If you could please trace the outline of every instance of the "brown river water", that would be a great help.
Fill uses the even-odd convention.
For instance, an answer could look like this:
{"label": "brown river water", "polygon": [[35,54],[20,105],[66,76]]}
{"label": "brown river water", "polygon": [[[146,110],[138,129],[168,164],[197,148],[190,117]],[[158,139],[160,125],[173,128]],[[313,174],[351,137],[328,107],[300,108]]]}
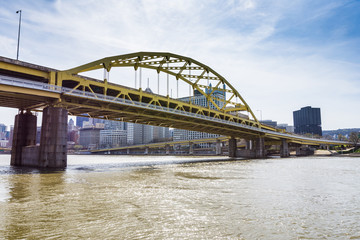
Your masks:
{"label": "brown river water", "polygon": [[283,159],[277,158],[258,160],[231,160],[221,157],[125,156],[95,155],[68,156],[68,166],[65,170],[52,172],[26,168],[9,167],[10,155],[0,155],[0,239],[360,239],[360,158],[340,157],[308,157]]}

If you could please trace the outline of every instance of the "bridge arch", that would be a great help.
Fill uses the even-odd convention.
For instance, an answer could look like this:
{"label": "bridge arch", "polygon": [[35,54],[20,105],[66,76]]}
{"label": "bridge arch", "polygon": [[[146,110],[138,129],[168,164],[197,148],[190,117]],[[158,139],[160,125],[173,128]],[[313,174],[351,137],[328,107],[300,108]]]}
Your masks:
{"label": "bridge arch", "polygon": [[92,70],[105,69],[108,73],[114,67],[133,67],[135,71],[141,68],[154,69],[158,74],[161,72],[174,76],[178,80],[180,79],[192,87],[193,91],[197,91],[197,93],[203,95],[214,109],[226,113],[237,113],[241,112],[252,118],[255,122],[259,123],[256,117],[247,103],[235,88],[222,76],[210,67],[191,58],[167,52],[138,52],[133,53],[103,58],[62,72],[72,75],[92,71]]}

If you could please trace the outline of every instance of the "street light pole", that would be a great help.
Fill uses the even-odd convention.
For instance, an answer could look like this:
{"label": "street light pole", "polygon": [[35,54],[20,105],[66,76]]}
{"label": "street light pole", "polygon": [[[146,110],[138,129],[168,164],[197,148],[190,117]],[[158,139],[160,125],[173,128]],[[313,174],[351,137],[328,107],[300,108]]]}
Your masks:
{"label": "street light pole", "polygon": [[17,51],[17,56],[16,60],[18,60],[19,54],[19,48],[20,36],[21,22],[21,16],[22,10],[18,10],[17,12],[16,10],[16,13],[20,13],[19,18],[19,23],[18,36]]}

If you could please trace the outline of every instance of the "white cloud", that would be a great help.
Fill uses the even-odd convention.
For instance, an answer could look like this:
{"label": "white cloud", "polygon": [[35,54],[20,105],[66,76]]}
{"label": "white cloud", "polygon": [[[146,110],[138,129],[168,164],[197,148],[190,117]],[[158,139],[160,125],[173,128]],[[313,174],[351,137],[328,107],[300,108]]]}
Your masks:
{"label": "white cloud", "polygon": [[[15,57],[16,34],[9,35],[9,31],[17,26],[17,17],[10,14],[21,5],[24,13],[23,38],[20,55],[23,60],[61,69],[69,68],[104,57],[140,51],[165,51],[188,56],[208,65],[225,77],[237,88],[254,111],[260,108],[263,112],[263,117],[292,124],[292,111],[307,105],[322,108],[322,113],[329,117],[324,122],[324,128],[356,127],[356,123],[353,119],[360,118],[358,114],[343,109],[345,105],[355,107],[360,101],[352,97],[359,93],[359,85],[356,81],[359,76],[358,66],[341,51],[337,51],[338,47],[346,48],[347,44],[343,42],[329,42],[320,46],[302,43],[302,37],[309,39],[312,35],[295,37],[290,40],[279,36],[294,25],[294,29],[305,22],[316,21],[336,10],[338,3],[313,3],[309,1],[273,1],[269,2],[250,0],[212,1],[178,0],[170,1],[160,0],[113,1],[58,0],[54,2],[36,1],[35,6],[23,1],[13,1],[10,5],[0,7],[0,20],[7,30],[0,31],[0,55],[11,57]],[[348,116],[339,122],[339,116]],[[339,29],[338,35],[342,34]]]}

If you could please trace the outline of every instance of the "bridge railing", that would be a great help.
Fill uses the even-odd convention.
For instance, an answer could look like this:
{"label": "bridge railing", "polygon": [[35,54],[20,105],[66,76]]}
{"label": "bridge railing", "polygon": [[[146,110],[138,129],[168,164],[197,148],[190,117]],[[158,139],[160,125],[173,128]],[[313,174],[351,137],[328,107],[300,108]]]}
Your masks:
{"label": "bridge railing", "polygon": [[[45,83],[41,83],[12,77],[4,76],[0,75],[0,84],[22,87],[41,90],[62,93],[69,95],[103,101],[124,104],[122,105],[134,106],[145,109],[155,109],[158,111],[175,114],[181,116],[187,115],[193,118],[205,120],[228,125],[233,126],[239,127],[250,130],[253,130],[259,133],[266,134],[275,135],[279,137],[288,138],[290,136],[297,139],[310,141],[319,140],[294,134],[290,135],[286,133],[275,132],[268,130],[229,121],[225,120],[202,115],[171,108],[155,105],[139,102],[133,101],[128,99],[120,98],[115,98],[113,97],[95,93],[78,90],[52,85]],[[339,144],[346,144],[346,142],[330,140],[324,141],[328,143]]]}
{"label": "bridge railing", "polygon": [[50,91],[55,92],[61,92],[62,90],[62,88],[58,86],[52,85],[45,83],[38,82],[21,79],[7,76],[4,76],[0,75],[0,84],[10,85],[13,86],[29,88],[34,89]]}
{"label": "bridge railing", "polygon": [[158,111],[162,111],[168,113],[176,114],[180,116],[186,115],[191,117],[200,119],[205,120],[229,124],[236,126],[240,125],[244,128],[255,130],[268,131],[266,130],[260,129],[256,127],[245,125],[246,124],[237,123],[221,119],[211,117],[189,112],[183,111],[176,109],[161,106],[150,104],[134,101],[128,99],[120,98],[116,98],[109,96],[104,95],[90,92],[86,92],[63,87],[62,92],[68,95],[78,96],[85,97],[96,100],[100,100],[108,102],[119,103],[130,106],[134,106],[145,109],[154,109]]}

